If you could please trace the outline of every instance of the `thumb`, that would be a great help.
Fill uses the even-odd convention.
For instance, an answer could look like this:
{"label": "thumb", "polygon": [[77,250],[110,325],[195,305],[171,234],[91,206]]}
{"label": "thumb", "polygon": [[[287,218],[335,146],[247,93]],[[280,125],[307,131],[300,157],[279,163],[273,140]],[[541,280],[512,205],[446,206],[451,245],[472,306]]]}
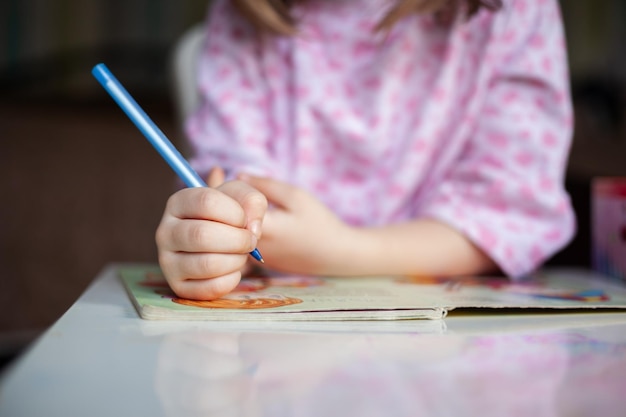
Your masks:
{"label": "thumb", "polygon": [[267,210],[268,204],[267,200],[263,193],[256,189],[248,183],[241,181],[229,181],[220,186],[219,190],[235,200],[242,207],[246,217],[246,228],[252,232],[257,238],[261,238],[261,231],[263,219]]}
{"label": "thumb", "polygon": [[294,202],[298,200],[294,196],[299,190],[299,189],[287,183],[268,178],[252,176],[247,174],[241,174],[238,178],[263,193],[269,202],[275,206],[289,211],[293,206]]}

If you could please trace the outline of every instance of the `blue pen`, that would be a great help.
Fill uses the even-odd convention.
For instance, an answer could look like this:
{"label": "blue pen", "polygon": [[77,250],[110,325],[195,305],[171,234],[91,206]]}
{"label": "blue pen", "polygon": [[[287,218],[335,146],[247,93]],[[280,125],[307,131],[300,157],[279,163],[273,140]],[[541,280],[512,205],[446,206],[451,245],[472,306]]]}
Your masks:
{"label": "blue pen", "polygon": [[[97,80],[110,95],[176,173],[181,179],[187,187],[208,187],[205,182],[189,164],[169,140],[142,109],[104,64],[100,63],[93,68],[92,73]],[[263,262],[263,258],[256,247],[250,254],[258,261]]]}

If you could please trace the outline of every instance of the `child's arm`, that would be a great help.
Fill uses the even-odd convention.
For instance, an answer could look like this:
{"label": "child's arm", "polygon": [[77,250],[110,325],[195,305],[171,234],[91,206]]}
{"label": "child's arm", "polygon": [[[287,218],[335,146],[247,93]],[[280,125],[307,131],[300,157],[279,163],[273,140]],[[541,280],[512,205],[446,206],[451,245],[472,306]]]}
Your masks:
{"label": "child's arm", "polygon": [[328,275],[470,275],[497,271],[494,262],[460,232],[440,222],[425,218],[377,228],[358,228],[347,226],[314,197],[300,189],[278,181],[254,177],[244,177],[248,183],[266,195],[275,208],[265,214],[263,237],[258,244],[267,265],[271,268],[286,272]]}
{"label": "child's arm", "polygon": [[241,277],[241,271],[249,257],[249,252],[255,248],[261,233],[261,222],[267,207],[267,201],[263,195],[248,185],[240,181],[230,181],[216,188],[190,188],[181,190],[170,197],[156,235],[160,266],[172,290],[179,296],[184,298],[208,300],[217,298],[230,292],[238,283]]}
{"label": "child's arm", "polygon": [[423,218],[398,224],[376,228],[361,229],[358,234],[358,239],[361,243],[363,254],[371,259],[370,269],[380,275],[386,270],[388,274],[432,275],[439,276],[462,275],[474,275],[497,272],[498,268],[492,260],[466,236],[448,225],[433,219]]}

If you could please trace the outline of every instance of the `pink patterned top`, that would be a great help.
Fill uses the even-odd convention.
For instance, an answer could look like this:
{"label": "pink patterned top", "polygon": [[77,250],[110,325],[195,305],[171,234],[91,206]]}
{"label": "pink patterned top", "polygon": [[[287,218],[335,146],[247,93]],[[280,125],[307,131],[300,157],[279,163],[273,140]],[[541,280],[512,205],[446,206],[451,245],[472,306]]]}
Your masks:
{"label": "pink patterned top", "polygon": [[435,218],[459,230],[491,256],[510,277],[518,277],[531,271],[570,240],[574,232],[574,214],[562,183],[572,134],[572,115],[563,29],[557,0],[505,0],[503,9],[495,13],[484,10],[469,20],[460,18],[448,25],[438,24],[433,16],[417,15],[404,18],[387,34],[371,32],[390,5],[389,0],[310,1],[295,8],[301,34],[295,37],[259,37],[248,23],[235,12],[228,0],[215,0],[208,17],[206,40],[198,72],[203,103],[185,126],[196,155],[191,164],[202,174],[217,164],[232,172],[267,175],[308,189],[349,224],[374,226],[421,217]]}

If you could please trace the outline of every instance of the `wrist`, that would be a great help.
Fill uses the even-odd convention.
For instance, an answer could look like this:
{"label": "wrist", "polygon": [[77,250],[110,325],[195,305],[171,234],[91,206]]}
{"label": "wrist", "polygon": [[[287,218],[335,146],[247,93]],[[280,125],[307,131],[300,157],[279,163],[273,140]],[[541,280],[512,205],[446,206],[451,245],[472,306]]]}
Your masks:
{"label": "wrist", "polygon": [[332,275],[371,275],[376,253],[375,247],[377,242],[373,235],[372,229],[346,225],[345,229],[342,233],[337,235],[340,240],[333,255],[332,270]]}

